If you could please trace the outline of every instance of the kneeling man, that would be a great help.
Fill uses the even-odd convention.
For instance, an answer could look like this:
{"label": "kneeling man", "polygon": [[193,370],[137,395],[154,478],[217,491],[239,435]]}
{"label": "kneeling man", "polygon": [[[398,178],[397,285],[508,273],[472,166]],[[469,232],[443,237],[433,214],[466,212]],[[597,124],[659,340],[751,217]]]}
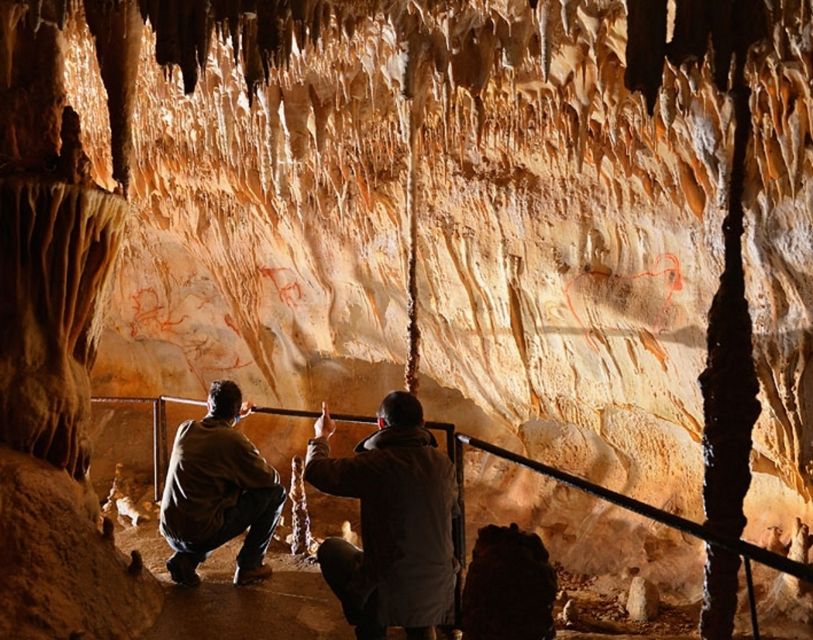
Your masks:
{"label": "kneeling man", "polygon": [[409,638],[435,638],[435,625],[453,624],[456,565],[453,550],[451,519],[457,508],[457,487],[454,467],[448,457],[438,451],[435,439],[424,426],[422,406],[416,397],[398,390],[383,400],[378,412],[378,430],[357,445],[354,457],[330,458],[328,440],[336,429],[325,407],[314,427],[316,437],[309,442],[304,478],[320,490],[333,495],[360,498],[363,552],[341,538],[328,538],[318,549],[318,558],[325,580],[341,601],[348,621],[356,627],[356,637],[361,640],[384,640],[389,626],[405,627]]}
{"label": "kneeling man", "polygon": [[211,383],[208,400],[208,414],[200,421],[186,421],[179,426],[173,447],[160,511],[160,531],[175,552],[166,563],[173,581],[186,586],[195,586],[201,582],[195,568],[215,549],[248,529],[248,533],[238,555],[234,583],[242,586],[271,576],[271,568],[263,564],[263,559],[284,505],[286,494],[276,470],[269,465],[248,438],[232,427],[251,409],[241,411],[242,393],[233,381],[225,380]]}

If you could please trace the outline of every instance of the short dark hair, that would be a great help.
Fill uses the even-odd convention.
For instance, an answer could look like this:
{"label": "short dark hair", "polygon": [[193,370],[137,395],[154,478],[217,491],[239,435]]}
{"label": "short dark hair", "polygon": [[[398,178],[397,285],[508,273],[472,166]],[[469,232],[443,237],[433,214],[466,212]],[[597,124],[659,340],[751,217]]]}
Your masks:
{"label": "short dark hair", "polygon": [[236,383],[230,380],[216,380],[211,383],[209,391],[209,396],[211,407],[211,416],[217,418],[233,418],[239,414],[242,403],[242,394],[240,389]]}
{"label": "short dark hair", "polygon": [[377,413],[378,417],[383,419],[387,427],[396,428],[408,428],[420,426],[423,422],[423,411],[422,406],[417,397],[405,391],[393,391],[388,394],[382,402]]}

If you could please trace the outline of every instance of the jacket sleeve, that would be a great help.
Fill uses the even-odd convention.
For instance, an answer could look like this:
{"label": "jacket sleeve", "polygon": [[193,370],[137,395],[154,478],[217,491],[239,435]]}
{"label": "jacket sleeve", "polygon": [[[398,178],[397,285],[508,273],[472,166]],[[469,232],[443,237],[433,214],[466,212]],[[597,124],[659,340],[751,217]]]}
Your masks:
{"label": "jacket sleeve", "polygon": [[360,498],[365,486],[363,468],[358,456],[351,458],[330,458],[330,450],[327,438],[322,437],[309,440],[304,474],[305,480],[324,493],[344,497]]}
{"label": "jacket sleeve", "polygon": [[243,490],[271,487],[280,483],[280,477],[277,471],[269,465],[249,439],[241,433],[235,431],[235,439],[234,482]]}

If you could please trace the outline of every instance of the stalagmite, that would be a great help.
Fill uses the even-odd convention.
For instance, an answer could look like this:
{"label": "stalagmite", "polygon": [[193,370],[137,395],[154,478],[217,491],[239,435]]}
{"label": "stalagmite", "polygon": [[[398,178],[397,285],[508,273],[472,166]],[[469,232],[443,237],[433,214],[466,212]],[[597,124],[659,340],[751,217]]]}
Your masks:
{"label": "stalagmite", "polygon": [[[809,526],[796,517],[794,525],[791,530],[790,544],[788,552],[788,558],[797,562],[806,564],[810,561],[809,552],[813,542],[810,535]],[[813,586],[798,579],[792,576],[783,575],[782,578],[787,585],[792,596],[799,598],[808,593],[813,593]]]}
{"label": "stalagmite", "polygon": [[465,637],[474,640],[549,640],[555,637],[553,606],[557,591],[556,573],[550,565],[548,552],[538,536],[521,531],[515,523],[508,527],[489,525],[479,530],[463,595],[463,629]]}
{"label": "stalagmite", "polygon": [[311,537],[309,516],[303,475],[304,471],[303,459],[299,456],[293,456],[292,461],[291,488],[289,495],[292,506],[292,520],[291,553],[295,555],[304,554],[309,554],[313,541]]}

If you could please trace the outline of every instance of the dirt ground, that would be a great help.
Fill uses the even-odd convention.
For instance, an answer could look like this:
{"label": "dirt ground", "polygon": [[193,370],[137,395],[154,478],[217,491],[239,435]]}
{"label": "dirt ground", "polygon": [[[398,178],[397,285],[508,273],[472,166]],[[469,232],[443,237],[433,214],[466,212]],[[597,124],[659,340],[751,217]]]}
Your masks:
{"label": "dirt ground", "polygon": [[[116,524],[116,545],[127,553],[138,548],[146,566],[165,587],[166,598],[164,608],[155,626],[144,636],[144,640],[222,640],[260,637],[269,640],[351,640],[356,636],[344,619],[338,602],[325,584],[316,565],[311,561],[291,555],[282,539],[273,541],[266,560],[274,569],[274,577],[264,582],[244,587],[233,586],[234,560],[241,544],[238,538],[217,550],[197,569],[203,581],[197,589],[173,585],[164,564],[171,551],[158,532],[156,519],[152,519],[135,526]],[[598,626],[579,625],[575,628],[557,630],[557,637],[572,640],[589,640],[658,638],[662,640],[681,640],[697,637],[692,612],[668,608],[658,623],[634,626],[624,622],[623,606],[590,593],[589,581],[560,572],[560,588],[579,599],[581,611]],[[391,629],[388,638],[404,638],[402,630]]]}
{"label": "dirt ground", "polygon": [[317,566],[286,553],[284,545],[276,541],[266,560],[275,569],[272,578],[264,582],[243,587],[233,586],[234,562],[241,541],[233,541],[216,551],[197,569],[203,583],[197,588],[187,588],[173,584],[164,564],[171,551],[157,531],[157,524],[152,521],[135,528],[131,527],[117,531],[116,541],[118,546],[127,552],[136,548],[141,552],[145,565],[165,587],[166,597],[164,608],[154,628],[145,636],[143,640],[187,640],[263,638],[270,640],[326,639],[353,640],[354,633],[344,620],[339,605],[322,579]]}
{"label": "dirt ground", "polygon": [[[290,509],[286,509],[265,560],[274,568],[274,576],[266,582],[239,588],[232,584],[234,561],[242,540],[237,539],[217,550],[198,569],[203,584],[193,589],[177,586],[171,582],[165,563],[171,551],[157,529],[158,507],[152,500],[152,487],[125,480],[119,483],[117,496],[137,497],[126,504],[110,501],[103,510],[114,523],[117,546],[127,554],[136,549],[141,553],[145,567],[155,575],[165,589],[165,606],[154,627],[144,636],[144,640],[225,640],[251,638],[298,640],[310,639],[353,640],[353,630],[345,621],[339,604],[322,579],[317,565],[311,560],[291,555],[285,540],[290,533]],[[630,620],[625,607],[629,582],[608,575],[601,578],[571,574],[557,566],[558,595],[554,612],[557,623],[557,637],[572,640],[646,639],[685,640],[698,637],[699,603],[678,605],[671,598],[662,596],[657,619],[651,622],[637,622]],[[336,498],[313,492],[308,496],[312,534],[317,540],[343,535],[358,535],[360,520],[357,501]],[[813,639],[811,627],[761,615],[762,638]],[[736,638],[750,638],[750,621],[744,606]],[[390,629],[389,638],[403,638],[402,630]],[[563,616],[564,605],[570,601],[571,616]],[[138,526],[134,526],[128,513],[137,513]],[[121,516],[113,504],[125,510]]]}

